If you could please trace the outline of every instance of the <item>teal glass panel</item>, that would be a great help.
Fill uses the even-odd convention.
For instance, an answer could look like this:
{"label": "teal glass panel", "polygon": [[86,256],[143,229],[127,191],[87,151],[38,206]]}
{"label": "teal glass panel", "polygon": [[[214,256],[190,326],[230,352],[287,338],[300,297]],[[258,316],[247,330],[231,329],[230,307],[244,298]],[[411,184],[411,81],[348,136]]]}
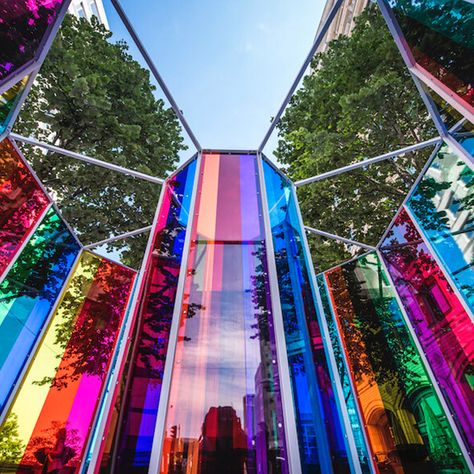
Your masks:
{"label": "teal glass panel", "polygon": [[343,359],[344,355],[339,339],[337,326],[332,313],[324,277],[325,276],[321,275],[317,279],[325,317],[327,322],[338,371],[342,387],[353,434],[362,471],[363,474],[370,474],[371,470],[369,464],[369,455],[364,436],[363,427],[357,409],[355,398],[351,388],[350,379]]}
{"label": "teal glass panel", "polygon": [[50,209],[0,286],[0,413],[3,408],[23,369],[33,347],[64,284],[76,257],[80,250],[79,245],[57,213]]}
{"label": "teal glass panel", "polygon": [[395,293],[376,254],[371,254],[326,273],[326,281],[343,346],[373,457],[379,472],[412,473],[465,473],[469,472],[453,431],[401,312]]}
{"label": "teal glass panel", "polygon": [[[473,211],[474,201],[474,172],[457,154],[445,144],[440,150],[410,199],[408,203],[408,208],[413,214],[419,226],[431,244],[434,250],[470,308],[474,311],[474,215]],[[474,138],[463,141],[463,146],[472,153],[474,149]]]}

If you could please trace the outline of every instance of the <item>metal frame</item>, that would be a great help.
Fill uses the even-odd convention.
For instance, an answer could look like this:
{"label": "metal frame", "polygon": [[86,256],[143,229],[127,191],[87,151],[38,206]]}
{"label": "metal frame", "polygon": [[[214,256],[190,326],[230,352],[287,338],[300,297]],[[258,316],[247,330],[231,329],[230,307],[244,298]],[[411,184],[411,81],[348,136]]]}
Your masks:
{"label": "metal frame", "polygon": [[173,96],[143,44],[127,16],[120,3],[119,0],[111,0],[111,2],[123,23],[133,40],[151,71],[161,88],[180,122],[198,151],[202,151],[202,147],[193,132]]}
{"label": "metal frame", "polygon": [[134,231],[129,232],[116,236],[94,243],[84,246],[84,250],[89,250],[110,243],[126,239],[135,236],[143,234],[151,231],[154,225],[151,225]]}
{"label": "metal frame", "polygon": [[437,380],[426,357],[425,353],[412,326],[401,299],[396,286],[393,281],[392,277],[385,263],[383,256],[379,250],[377,250],[377,256],[386,274],[393,292],[396,299],[405,324],[418,351],[421,358],[429,380],[437,395],[447,419],[461,450],[466,463],[470,472],[474,472],[474,465],[469,454],[468,446],[464,442],[460,434],[457,426],[453,420],[454,415],[452,413],[447,404],[444,396],[440,388]]}
{"label": "metal frame", "polygon": [[349,239],[333,234],[313,228],[308,226],[304,226],[304,229],[308,232],[324,237],[335,240],[340,241],[346,244],[360,247],[370,251],[376,250],[376,248],[372,246]]}
{"label": "metal frame", "polygon": [[262,153],[275,128],[280,121],[286,108],[294,94],[307,68],[311,62],[318,48],[325,36],[333,20],[344,0],[336,0],[324,23],[321,27],[317,34],[313,44],[304,62],[280,107],[259,147],[258,148],[258,152]]}
{"label": "metal frame", "polygon": [[171,385],[171,381],[175,357],[184,293],[192,235],[197,199],[197,190],[201,179],[202,153],[199,152],[197,162],[189,213],[190,221],[187,226],[185,240],[183,248],[183,257],[180,270],[170,332],[162,384],[160,395],[160,400],[155,427],[152,447],[151,460],[149,467],[148,474],[159,474],[162,460],[162,451],[165,434],[165,427],[168,408]]}
{"label": "metal frame", "polygon": [[101,167],[127,175],[161,185],[163,184],[165,180],[160,178],[155,177],[117,165],[94,158],[46,143],[31,137],[26,137],[12,132],[9,136],[14,139],[30,145],[36,146],[53,152],[62,155],[97,166]]}
{"label": "metal frame", "polygon": [[286,341],[277,272],[274,249],[266,187],[264,176],[262,153],[258,152],[256,154],[258,181],[260,189],[261,204],[265,237],[265,246],[273,320],[274,332],[277,354],[277,364],[278,366],[286,443],[287,452],[289,460],[289,470],[290,474],[301,474],[302,470],[294,405]]}

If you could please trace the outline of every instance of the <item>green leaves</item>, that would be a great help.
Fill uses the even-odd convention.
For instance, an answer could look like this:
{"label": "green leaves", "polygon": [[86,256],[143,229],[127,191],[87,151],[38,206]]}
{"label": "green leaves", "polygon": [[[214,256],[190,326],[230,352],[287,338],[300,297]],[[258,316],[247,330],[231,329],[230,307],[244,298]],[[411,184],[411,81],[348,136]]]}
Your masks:
{"label": "green leaves", "polygon": [[[110,43],[111,34],[95,20],[91,23],[67,15],[17,124],[17,131],[77,152],[81,152],[103,160],[163,178],[176,166],[179,151],[184,148],[179,124],[172,110],[166,108],[162,100],[157,99],[154,94],[155,87],[150,83],[150,73],[131,57],[124,42]],[[77,230],[85,244],[152,224],[160,192],[159,186],[100,168],[80,163],[64,157],[31,150],[28,157],[47,188],[54,194],[65,217]],[[112,244],[110,250],[123,250],[123,262],[133,266],[140,265],[146,236]]]}
{"label": "green leaves", "polygon": [[[393,40],[377,8],[371,5],[359,16],[351,36],[343,36],[333,41],[326,53],[317,55],[313,61],[311,74],[306,77],[302,87],[293,98],[279,126],[280,140],[276,154],[294,180],[306,178],[430,138],[436,134],[434,127],[405,67]],[[334,233],[375,245],[395,213],[430,153],[430,148],[349,173],[300,188],[298,194],[306,224]],[[320,271],[346,259],[350,254],[344,246],[319,239],[310,239],[312,250]]]}

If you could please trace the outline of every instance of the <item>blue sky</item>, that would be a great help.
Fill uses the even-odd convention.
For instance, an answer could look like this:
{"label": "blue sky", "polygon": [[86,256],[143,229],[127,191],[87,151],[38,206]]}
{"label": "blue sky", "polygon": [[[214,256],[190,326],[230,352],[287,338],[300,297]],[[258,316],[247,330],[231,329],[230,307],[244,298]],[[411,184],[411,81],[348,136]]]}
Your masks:
{"label": "blue sky", "polygon": [[[268,128],[270,119],[277,111],[305,57],[314,38],[325,0],[159,0],[121,0],[122,5],[176,99],[203,148],[257,148]],[[123,38],[130,44],[131,40],[109,2],[104,0],[111,28],[116,39]],[[270,155],[276,141],[275,134],[265,152]],[[132,48],[132,53],[138,60],[139,54]],[[183,154],[183,158],[190,156],[189,150]]]}

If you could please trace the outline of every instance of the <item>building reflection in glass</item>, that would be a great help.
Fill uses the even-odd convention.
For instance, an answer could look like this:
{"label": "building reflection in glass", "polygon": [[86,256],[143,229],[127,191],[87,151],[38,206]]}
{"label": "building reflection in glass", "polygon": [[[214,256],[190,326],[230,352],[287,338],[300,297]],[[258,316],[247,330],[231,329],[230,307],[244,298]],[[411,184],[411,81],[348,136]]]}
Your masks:
{"label": "building reflection in glass", "polygon": [[433,257],[407,213],[402,210],[382,245],[382,253],[408,316],[442,390],[468,446],[474,446],[474,325]]}
{"label": "building reflection in glass", "polygon": [[135,272],[89,253],[84,253],[61,302],[36,352],[35,357],[21,385],[0,432],[0,438],[7,438],[15,454],[14,458],[0,460],[0,471],[9,470],[15,472],[49,472],[55,469],[59,472],[78,473],[110,362],[126,309],[135,278]]}
{"label": "building reflection in glass", "polygon": [[401,473],[421,472],[425,473],[468,472],[456,440],[415,345],[405,324],[393,291],[389,284],[376,254],[372,254],[328,272],[326,278],[334,311],[343,343],[345,355],[349,364],[372,453],[379,471]]}
{"label": "building reflection in glass", "polygon": [[166,183],[166,187],[155,232],[153,246],[146,267],[145,282],[138,315],[137,330],[134,334],[135,343],[130,355],[128,367],[121,383],[101,463],[101,472],[111,472],[127,474],[147,473],[150,461],[164,368],[182,258],[196,168],[195,159]]}
{"label": "building reflection in glass", "polygon": [[223,155],[203,154],[186,282],[173,371],[162,457],[161,473],[198,473],[203,474],[227,472],[236,473],[288,473],[279,380],[266,260],[263,223],[255,155]]}
{"label": "building reflection in glass", "polygon": [[[441,149],[408,202],[408,207],[438,256],[472,311],[474,310],[474,171],[454,152],[445,144]],[[474,153],[474,138],[463,141],[463,145],[470,151]]]}
{"label": "building reflection in glass", "polygon": [[468,0],[428,0],[424,1],[412,0],[391,0],[387,3],[392,7],[399,24],[417,63],[426,73],[437,81],[442,89],[449,95],[456,94],[459,101],[470,111],[474,113],[474,63],[472,59],[474,52],[474,43],[472,39],[472,32],[474,28],[474,4]]}

